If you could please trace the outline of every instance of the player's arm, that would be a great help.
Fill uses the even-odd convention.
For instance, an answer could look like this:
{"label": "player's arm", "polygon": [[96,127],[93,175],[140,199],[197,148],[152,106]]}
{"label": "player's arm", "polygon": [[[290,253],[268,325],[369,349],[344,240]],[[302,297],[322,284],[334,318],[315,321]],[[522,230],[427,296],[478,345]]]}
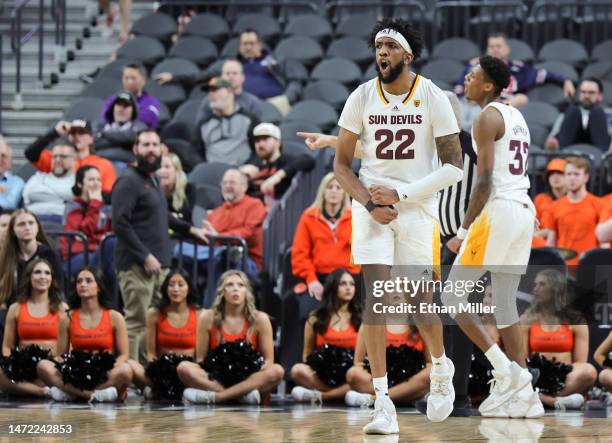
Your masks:
{"label": "player's arm", "polygon": [[[341,127],[338,137],[336,153],[334,161],[334,172],[335,176],[342,187],[351,197],[361,203],[364,207],[368,207],[371,197],[368,191],[359,180],[352,170],[352,162],[358,137],[358,135]],[[388,224],[397,217],[397,211],[391,207],[385,206],[379,206],[370,210],[370,213],[377,222],[383,224]]]}

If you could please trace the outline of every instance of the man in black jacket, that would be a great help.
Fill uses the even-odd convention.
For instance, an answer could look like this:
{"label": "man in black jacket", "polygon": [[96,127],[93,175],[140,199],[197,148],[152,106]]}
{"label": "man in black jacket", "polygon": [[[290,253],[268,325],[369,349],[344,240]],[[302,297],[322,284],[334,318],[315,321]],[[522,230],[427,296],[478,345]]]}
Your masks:
{"label": "man in black jacket", "polygon": [[162,151],[160,137],[154,129],[145,129],[138,134],[133,149],[136,160],[136,166],[128,168],[117,180],[112,193],[112,216],[114,229],[117,239],[115,250],[115,265],[118,272],[118,280],[124,305],[124,314],[128,332],[130,357],[145,362],[146,358],[145,333],[146,310],[161,299],[161,285],[168,272],[172,258],[171,242],[168,232],[168,228],[185,235],[191,233],[197,236],[197,230],[171,216],[168,210],[165,196],[155,175],[161,164]]}
{"label": "man in black jacket", "polygon": [[281,129],[272,123],[262,123],[253,128],[254,145],[255,151],[244,165],[239,169],[249,177],[249,195],[260,198],[269,197],[265,200],[273,201],[281,198],[290,185],[293,177],[297,172],[307,172],[313,169],[315,165],[314,159],[306,153],[297,155],[282,152],[281,143]]}

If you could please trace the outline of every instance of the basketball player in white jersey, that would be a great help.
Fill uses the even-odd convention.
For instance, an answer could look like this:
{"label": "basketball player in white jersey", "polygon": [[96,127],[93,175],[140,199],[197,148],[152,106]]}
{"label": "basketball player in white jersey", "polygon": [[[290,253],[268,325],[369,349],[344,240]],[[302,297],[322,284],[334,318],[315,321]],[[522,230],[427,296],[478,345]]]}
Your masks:
{"label": "basketball player in white jersey", "polygon": [[[522,364],[512,363],[487,333],[477,316],[464,312],[454,316],[457,323],[471,340],[483,351],[493,367],[494,378],[489,397],[480,405],[479,410],[483,416],[537,418],[545,413],[538,395],[531,385],[532,375],[524,368],[526,356],[516,302],[516,296],[521,276],[525,271],[529,258],[535,218],[535,209],[528,195],[530,184],[527,174],[527,158],[531,136],[523,116],[515,107],[501,103],[499,93],[508,86],[510,73],[504,61],[485,55],[465,78],[466,98],[479,104],[482,109],[472,128],[473,147],[477,154],[477,179],[462,226],[455,237],[446,244],[452,252],[459,251],[447,281],[476,281],[487,271],[491,272],[494,313],[506,351]],[[444,304],[458,306],[464,301],[449,291],[442,294]]]}
{"label": "basketball player in white jersey", "polygon": [[[352,210],[353,224],[352,254],[354,263],[362,265],[366,294],[366,312],[363,325],[367,352],[371,367],[376,398],[373,420],[363,428],[366,433],[393,434],[399,430],[394,406],[388,395],[386,372],[386,331],[383,317],[371,322],[372,289],[376,283],[391,279],[391,267],[403,265],[416,273],[411,279],[431,278],[439,262],[440,240],[437,216],[437,192],[462,180],[462,161],[457,122],[447,96],[428,79],[411,72],[410,65],[419,56],[423,46],[420,36],[403,20],[384,19],[376,24],[368,41],[375,50],[378,77],[359,86],[349,97],[340,118],[334,169],[338,181],[353,198]],[[454,367],[444,352],[442,326],[438,314],[416,311],[415,320],[432,356],[431,384],[427,415],[432,421],[442,421],[452,412],[454,393],[452,382]],[[361,168],[358,179],[350,168],[358,139],[361,143]],[[417,303],[431,301],[432,293],[418,293],[412,300]]]}

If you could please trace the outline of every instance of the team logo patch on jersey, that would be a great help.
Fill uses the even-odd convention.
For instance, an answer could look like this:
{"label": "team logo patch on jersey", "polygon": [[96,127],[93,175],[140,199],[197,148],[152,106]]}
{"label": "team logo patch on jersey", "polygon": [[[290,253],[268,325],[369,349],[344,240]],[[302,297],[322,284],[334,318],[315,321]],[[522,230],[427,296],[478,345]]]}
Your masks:
{"label": "team logo patch on jersey", "polygon": [[414,102],[415,107],[419,107],[421,102],[419,99],[415,99]]}
{"label": "team logo patch on jersey", "polygon": [[399,112],[397,111],[401,111],[400,110],[396,104],[392,109],[392,111]]}

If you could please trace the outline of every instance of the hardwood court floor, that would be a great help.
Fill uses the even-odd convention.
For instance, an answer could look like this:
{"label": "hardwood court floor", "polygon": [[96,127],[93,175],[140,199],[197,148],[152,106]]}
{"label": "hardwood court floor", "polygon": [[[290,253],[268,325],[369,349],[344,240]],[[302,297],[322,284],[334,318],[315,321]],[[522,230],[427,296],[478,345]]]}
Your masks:
{"label": "hardwood court floor", "polygon": [[[567,442],[612,442],[612,409],[582,412],[550,413],[538,420],[463,418],[450,418],[442,423],[432,423],[413,409],[398,409],[400,436],[365,436],[360,429],[368,420],[369,411],[340,407],[323,407],[295,405],[282,405],[265,407],[221,406],[217,407],[173,405],[165,403],[142,403],[138,400],[131,400],[123,405],[62,404],[42,402],[0,402],[0,443],[18,441],[63,442],[116,442],[120,443],[143,442],[165,443],[218,442],[239,443],[312,442],[437,442],[488,441],[497,443],[508,442],[562,441]],[[59,424],[72,426],[72,434],[32,435],[9,434],[9,424]]]}

